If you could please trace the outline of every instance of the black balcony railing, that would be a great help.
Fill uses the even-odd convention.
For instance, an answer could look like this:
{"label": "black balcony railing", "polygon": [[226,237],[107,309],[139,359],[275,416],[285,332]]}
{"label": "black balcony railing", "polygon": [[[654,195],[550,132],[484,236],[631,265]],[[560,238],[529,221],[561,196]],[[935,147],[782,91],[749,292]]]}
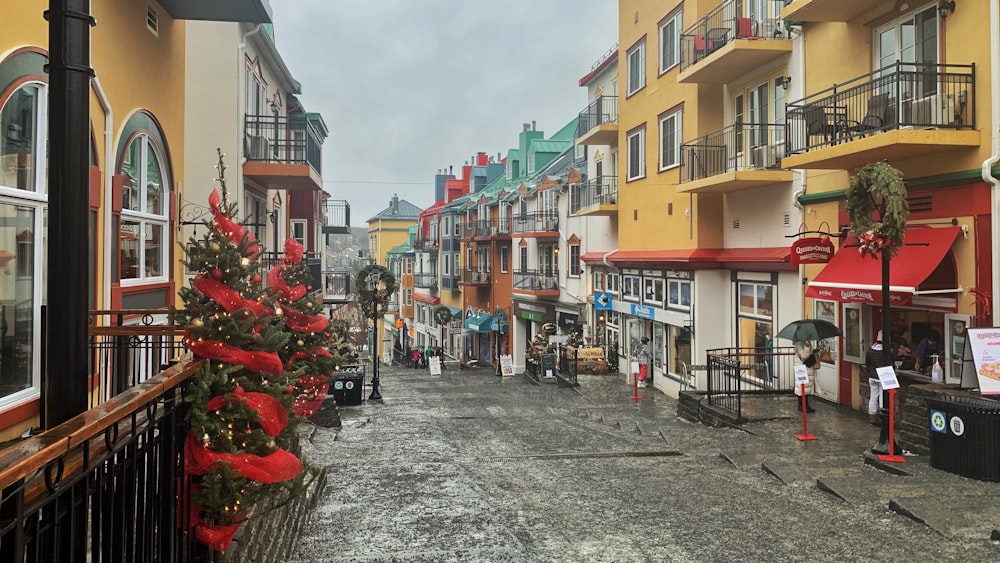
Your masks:
{"label": "black balcony railing", "polygon": [[323,299],[325,303],[346,303],[352,299],[352,271],[345,269],[336,269],[322,272],[323,286]]}
{"label": "black balcony railing", "polygon": [[517,270],[513,272],[513,290],[538,291],[550,291],[559,289],[558,282],[559,277],[558,270],[552,269],[543,269],[539,270]]}
{"label": "black balcony railing", "polygon": [[458,224],[459,236],[461,240],[472,240],[476,236],[477,230],[477,221],[467,221]]}
{"label": "black balcony railing", "polygon": [[783,0],[767,0],[762,7],[756,2],[745,2],[741,0],[727,0],[715,8],[686,30],[681,37],[680,71],[685,70],[736,39],[748,39],[757,40],[781,38],[786,39],[790,36],[780,17],[780,11],[787,2]]}
{"label": "black balcony railing", "polygon": [[88,331],[91,389],[89,407],[94,408],[129,388],[142,383],[162,371],[168,363],[175,360],[187,350],[182,341],[184,327],[174,325],[167,309],[152,310],[98,310],[89,312],[90,325]]}
{"label": "black balcony railing", "polygon": [[709,403],[731,411],[738,417],[742,417],[742,396],[754,394],[785,394],[793,392],[795,383],[794,372],[795,347],[781,347],[777,348],[728,348],[706,350],[708,375],[707,392]]}
{"label": "black balcony railing", "polygon": [[491,275],[489,271],[469,270],[462,270],[461,278],[461,282],[465,284],[478,285],[485,285],[491,283]]}
{"label": "black balcony railing", "polygon": [[414,274],[413,279],[414,287],[425,288],[436,288],[438,285],[438,274],[434,271],[429,273],[422,273]]}
{"label": "black balcony railing", "polygon": [[617,205],[618,185],[616,176],[603,176],[570,185],[570,213],[575,214],[593,207],[605,205]]}
{"label": "black balcony railing", "polygon": [[289,164],[309,164],[317,173],[321,173],[322,143],[312,124],[303,116],[287,116],[245,115],[244,154],[249,161]]}
{"label": "black balcony railing", "polygon": [[413,248],[414,250],[423,251],[428,251],[437,249],[439,246],[439,239],[435,238],[418,238],[414,240]]}
{"label": "black balcony railing", "polygon": [[784,142],[785,128],[784,124],[749,124],[745,123],[732,125],[685,142],[680,146],[680,158],[681,166],[680,181],[685,182],[697,180],[732,171],[755,169],[771,169],[780,168],[781,159],[784,155]]}
{"label": "black balcony railing", "polygon": [[350,234],[350,204],[345,200],[327,200],[324,204],[324,220],[322,230],[324,234]]}
{"label": "black balcony railing", "polygon": [[617,96],[607,96],[601,95],[589,104],[586,109],[580,112],[578,120],[578,124],[575,137],[578,138],[584,135],[592,129],[601,125],[612,125],[618,123],[618,101]]}
{"label": "black balcony railing", "polygon": [[[303,261],[310,270],[311,278],[311,283],[307,284],[315,291],[319,291],[323,286],[321,283],[322,279],[321,272],[321,260],[317,252],[306,252],[303,256]],[[265,252],[260,255],[261,266],[264,273],[263,277],[266,279],[266,273],[281,262],[285,257],[284,252]]]}
{"label": "black balcony railing", "polygon": [[459,282],[461,281],[461,277],[458,274],[448,275],[447,274],[442,277],[442,289],[447,290],[459,290],[460,288]]}
{"label": "black balcony railing", "polygon": [[25,439],[0,453],[0,488],[3,492],[0,514],[0,561],[210,561],[211,555],[206,547],[193,541],[191,532],[190,483],[184,472],[183,442],[189,428],[185,418],[184,398],[187,381],[202,366],[200,361],[183,366],[177,365],[106,401],[99,409],[90,410],[37,436]]}
{"label": "black balcony railing", "polygon": [[956,65],[909,63],[897,62],[786,105],[788,128],[786,149],[790,155],[891,130],[919,128],[975,129],[976,125],[975,65]]}
{"label": "black balcony railing", "polygon": [[515,214],[511,219],[513,226],[513,231],[515,234],[524,233],[547,232],[558,233],[559,227],[558,214],[554,211],[538,211],[521,214]]}

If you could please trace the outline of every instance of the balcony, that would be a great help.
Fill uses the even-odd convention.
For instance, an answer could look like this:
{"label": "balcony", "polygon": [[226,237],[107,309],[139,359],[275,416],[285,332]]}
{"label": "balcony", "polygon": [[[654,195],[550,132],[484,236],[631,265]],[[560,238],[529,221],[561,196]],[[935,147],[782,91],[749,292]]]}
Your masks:
{"label": "balcony", "polygon": [[324,235],[331,234],[351,234],[350,213],[350,204],[345,200],[326,200],[323,205],[324,221],[323,219],[322,232]]}
{"label": "balcony", "polygon": [[417,288],[425,288],[432,289],[438,287],[438,275],[435,271],[430,273],[418,273],[413,275],[413,285]]}
{"label": "balcony", "polygon": [[442,289],[445,290],[457,291],[461,289],[460,287],[461,277],[456,274],[446,274],[442,276]]}
{"label": "balcony", "polygon": [[680,70],[677,80],[682,83],[720,84],[729,82],[784,55],[790,54],[793,42],[780,17],[780,12],[785,0],[770,0],[763,4],[763,12],[753,13],[749,8],[756,3],[746,3],[746,15],[739,15],[738,8],[745,4],[736,0],[728,0],[714,9],[685,31],[681,38],[681,51]]}
{"label": "balcony", "polygon": [[[311,281],[307,284],[311,289],[311,291],[319,291],[321,284],[321,259],[317,253],[311,252],[305,252],[302,259],[303,263],[307,266],[310,272]],[[285,255],[283,252],[262,252],[259,258],[262,270],[267,273],[275,266],[283,262]]]}
{"label": "balcony", "polygon": [[525,293],[537,296],[558,296],[560,292],[558,282],[559,278],[557,270],[547,269],[543,270],[521,270],[513,272],[513,292],[518,293]]}
{"label": "balcony", "polygon": [[865,13],[886,6],[885,0],[793,0],[781,12],[782,19],[807,22],[847,22]]}
{"label": "balcony", "polygon": [[467,221],[459,224],[459,238],[463,241],[471,241],[476,237],[478,222],[476,221]]}
{"label": "balcony", "polygon": [[489,271],[463,270],[461,276],[460,285],[478,286],[488,286],[491,282],[491,275]]}
{"label": "balcony", "polygon": [[898,161],[936,154],[946,151],[978,147],[981,142],[980,132],[976,130],[975,66],[902,63],[895,63],[786,105],[787,134],[786,139],[786,156],[781,165],[788,168],[853,170],[868,163],[883,160]]}
{"label": "balcony", "polygon": [[424,252],[435,250],[439,248],[439,240],[435,238],[418,238],[414,241],[413,248],[416,251],[426,251]]}
{"label": "balcony", "polygon": [[580,112],[577,126],[576,137],[577,144],[586,145],[617,145],[618,133],[618,101],[617,96],[605,96],[601,95],[589,104],[586,109]]}
{"label": "balcony", "polygon": [[351,289],[352,285],[351,271],[346,269],[336,269],[322,272],[322,279],[324,280],[323,291],[323,300],[324,304],[340,304],[350,302],[353,298]]}
{"label": "balcony", "polygon": [[557,237],[559,225],[558,216],[555,211],[540,211],[521,214],[517,214],[512,217],[513,229],[513,233],[525,236],[530,238],[547,237]]}
{"label": "balcony", "polygon": [[262,185],[268,189],[309,191],[322,189],[321,166],[322,144],[319,135],[304,117],[296,116],[292,117],[245,115],[244,154],[246,161],[243,165],[244,176]]}
{"label": "balcony", "polygon": [[781,182],[791,182],[794,172],[781,170],[784,147],[785,128],[783,124],[735,124],[683,143],[680,148],[681,170],[677,192],[700,193],[727,193],[756,188]]}
{"label": "balcony", "polygon": [[504,239],[509,240],[511,235],[510,222],[510,217],[499,219],[488,219],[475,221],[474,232],[474,239],[478,241],[497,239]]}
{"label": "balcony", "polygon": [[617,215],[618,211],[617,199],[618,195],[617,176],[602,176],[570,185],[570,215],[583,215],[608,216]]}

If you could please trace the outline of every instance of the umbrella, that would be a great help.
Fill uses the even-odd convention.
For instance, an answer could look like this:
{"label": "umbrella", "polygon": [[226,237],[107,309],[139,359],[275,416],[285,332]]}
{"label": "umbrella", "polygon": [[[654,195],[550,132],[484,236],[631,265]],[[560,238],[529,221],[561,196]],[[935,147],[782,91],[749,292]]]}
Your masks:
{"label": "umbrella", "polygon": [[822,340],[834,337],[841,336],[841,332],[837,326],[825,320],[811,319],[806,319],[795,321],[784,327],[777,333],[776,337],[796,341],[805,341]]}

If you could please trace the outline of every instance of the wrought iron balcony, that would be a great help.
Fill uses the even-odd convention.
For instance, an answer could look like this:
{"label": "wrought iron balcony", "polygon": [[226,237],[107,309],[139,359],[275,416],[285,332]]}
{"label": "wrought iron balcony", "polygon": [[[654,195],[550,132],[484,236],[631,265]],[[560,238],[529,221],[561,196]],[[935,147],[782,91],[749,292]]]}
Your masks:
{"label": "wrought iron balcony", "polygon": [[586,109],[580,112],[575,136],[578,144],[591,145],[616,145],[618,133],[618,97],[601,95],[589,104]]}
{"label": "wrought iron balcony", "polygon": [[353,300],[352,289],[352,272],[347,269],[335,269],[333,270],[327,270],[322,272],[323,286],[323,303],[328,304],[346,303]]}
{"label": "wrought iron balcony", "polygon": [[414,242],[413,249],[419,251],[426,251],[435,250],[439,248],[439,239],[435,238],[417,238]]}
{"label": "wrought iron balcony", "polygon": [[602,176],[570,185],[570,214],[579,215],[612,215],[617,214],[618,184],[616,176]]}
{"label": "wrought iron balcony", "polygon": [[438,274],[434,271],[429,273],[416,273],[413,277],[413,286],[419,288],[434,288],[438,287]]}
{"label": "wrought iron balcony", "polygon": [[726,0],[685,30],[681,37],[680,67],[679,82],[703,83],[724,83],[749,72],[778,57],[791,51],[790,35],[779,16],[786,0],[768,0],[762,3]]}
{"label": "wrought iron balcony", "polygon": [[522,293],[526,292],[545,295],[559,294],[559,287],[558,283],[559,279],[558,270],[552,269],[543,269],[541,270],[517,270],[513,272],[513,291]]}
{"label": "wrought iron balcony", "polygon": [[558,236],[559,223],[558,214],[554,211],[537,211],[520,214],[516,214],[512,217],[513,231],[516,234],[533,234],[537,236]]}
{"label": "wrought iron balcony", "polygon": [[975,65],[903,63],[898,62],[818,92],[786,105],[787,134],[784,167],[793,168],[853,169],[869,162],[889,158],[895,161],[956,149],[980,146],[980,135],[976,130]]}
{"label": "wrought iron balcony", "polygon": [[491,282],[491,275],[489,271],[467,270],[462,270],[460,283],[464,285],[489,285]]}
{"label": "wrought iron balcony", "polygon": [[324,201],[324,219],[322,229],[322,234],[351,234],[350,213],[350,204],[345,200],[328,200]]}
{"label": "wrought iron balcony", "polygon": [[683,143],[680,148],[681,171],[679,191],[725,193],[762,186],[792,179],[792,173],[781,170],[781,159],[784,155],[785,124],[744,124],[731,125]]}
{"label": "wrought iron balcony", "polygon": [[245,175],[262,184],[269,189],[312,190],[322,190],[322,143],[312,124],[303,116],[270,116],[249,114],[245,116],[244,141],[244,154],[246,161],[243,166]]}

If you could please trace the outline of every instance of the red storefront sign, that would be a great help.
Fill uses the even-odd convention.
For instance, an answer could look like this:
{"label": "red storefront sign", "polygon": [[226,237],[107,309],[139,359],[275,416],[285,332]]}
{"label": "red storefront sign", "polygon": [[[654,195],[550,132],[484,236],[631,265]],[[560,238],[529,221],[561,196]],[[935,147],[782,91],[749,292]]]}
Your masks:
{"label": "red storefront sign", "polygon": [[821,238],[803,238],[796,241],[792,244],[791,249],[790,263],[794,265],[803,264],[813,264],[828,263],[834,254],[834,245],[827,237]]}

